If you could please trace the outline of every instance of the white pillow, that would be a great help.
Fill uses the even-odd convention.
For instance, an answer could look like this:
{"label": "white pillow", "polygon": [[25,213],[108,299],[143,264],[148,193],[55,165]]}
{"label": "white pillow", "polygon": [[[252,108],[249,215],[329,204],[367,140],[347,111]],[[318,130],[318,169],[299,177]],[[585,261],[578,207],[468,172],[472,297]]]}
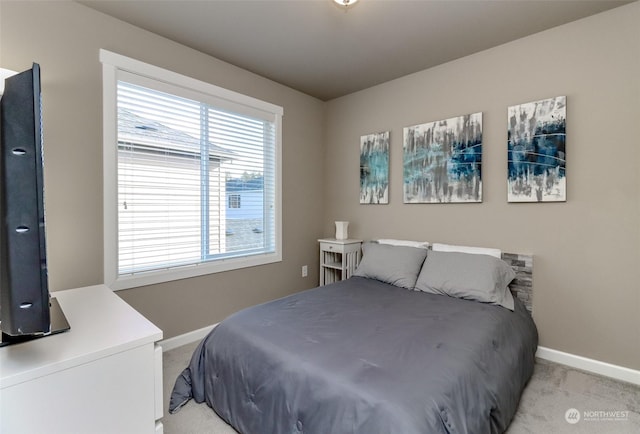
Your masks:
{"label": "white pillow", "polygon": [[432,247],[432,251],[453,252],[457,252],[475,254],[483,254],[492,256],[501,259],[502,255],[501,250],[493,248],[472,247],[468,246],[450,245],[448,244],[434,243]]}
{"label": "white pillow", "polygon": [[429,242],[414,241],[410,240],[386,239],[379,239],[376,241],[380,244],[385,244],[397,246],[404,246],[411,247],[428,249],[429,245]]}

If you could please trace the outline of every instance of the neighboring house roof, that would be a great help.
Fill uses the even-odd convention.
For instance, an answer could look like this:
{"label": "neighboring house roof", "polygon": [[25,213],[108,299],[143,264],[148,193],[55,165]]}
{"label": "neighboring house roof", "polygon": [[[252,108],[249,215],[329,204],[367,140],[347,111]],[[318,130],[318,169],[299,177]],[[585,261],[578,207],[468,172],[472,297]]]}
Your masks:
{"label": "neighboring house roof", "polygon": [[[161,123],[135,114],[129,110],[122,108],[118,108],[118,142],[133,144],[138,149],[144,149],[150,152],[165,152],[169,150],[174,153],[187,155],[200,154],[200,140],[182,131],[167,126]],[[209,158],[226,159],[232,159],[236,155],[233,151],[209,142]]]}
{"label": "neighboring house roof", "polygon": [[258,177],[248,179],[236,178],[227,179],[226,183],[226,190],[228,193],[231,192],[250,191],[263,190],[264,186],[264,182],[263,177]]}

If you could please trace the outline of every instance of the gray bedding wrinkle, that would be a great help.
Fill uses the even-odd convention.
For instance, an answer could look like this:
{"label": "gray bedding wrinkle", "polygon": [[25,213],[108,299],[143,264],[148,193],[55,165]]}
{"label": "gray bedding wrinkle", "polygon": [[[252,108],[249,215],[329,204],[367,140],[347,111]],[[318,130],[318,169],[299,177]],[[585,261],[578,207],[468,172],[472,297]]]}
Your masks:
{"label": "gray bedding wrinkle", "polygon": [[170,412],[175,412],[190,399],[206,403],[240,433],[360,433],[365,434],[416,433],[496,433],[505,431],[516,411],[522,390],[532,374],[538,336],[533,320],[518,299],[513,312],[498,306],[439,295],[407,290],[367,278],[353,277],[348,280],[309,290],[240,311],[220,323],[197,347],[189,365],[177,379],[170,401]]}

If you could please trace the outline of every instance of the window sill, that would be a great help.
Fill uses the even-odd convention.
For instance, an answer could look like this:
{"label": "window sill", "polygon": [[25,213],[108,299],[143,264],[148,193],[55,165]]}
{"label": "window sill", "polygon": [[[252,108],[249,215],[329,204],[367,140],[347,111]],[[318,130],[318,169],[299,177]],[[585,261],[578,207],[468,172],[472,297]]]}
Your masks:
{"label": "window sill", "polygon": [[232,258],[210,262],[164,270],[136,274],[132,275],[120,276],[114,279],[109,279],[105,278],[105,284],[114,291],[128,289],[178,280],[200,276],[250,267],[280,262],[282,261],[281,254],[275,253],[264,254],[248,257]]}

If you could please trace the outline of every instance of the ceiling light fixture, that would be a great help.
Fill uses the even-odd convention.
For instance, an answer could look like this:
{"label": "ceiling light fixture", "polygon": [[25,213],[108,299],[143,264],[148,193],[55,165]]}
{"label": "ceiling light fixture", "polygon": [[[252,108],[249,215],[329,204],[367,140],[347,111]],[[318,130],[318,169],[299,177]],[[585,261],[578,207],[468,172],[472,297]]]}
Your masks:
{"label": "ceiling light fixture", "polygon": [[334,2],[340,6],[345,8],[346,9],[356,3],[359,0],[334,0]]}

